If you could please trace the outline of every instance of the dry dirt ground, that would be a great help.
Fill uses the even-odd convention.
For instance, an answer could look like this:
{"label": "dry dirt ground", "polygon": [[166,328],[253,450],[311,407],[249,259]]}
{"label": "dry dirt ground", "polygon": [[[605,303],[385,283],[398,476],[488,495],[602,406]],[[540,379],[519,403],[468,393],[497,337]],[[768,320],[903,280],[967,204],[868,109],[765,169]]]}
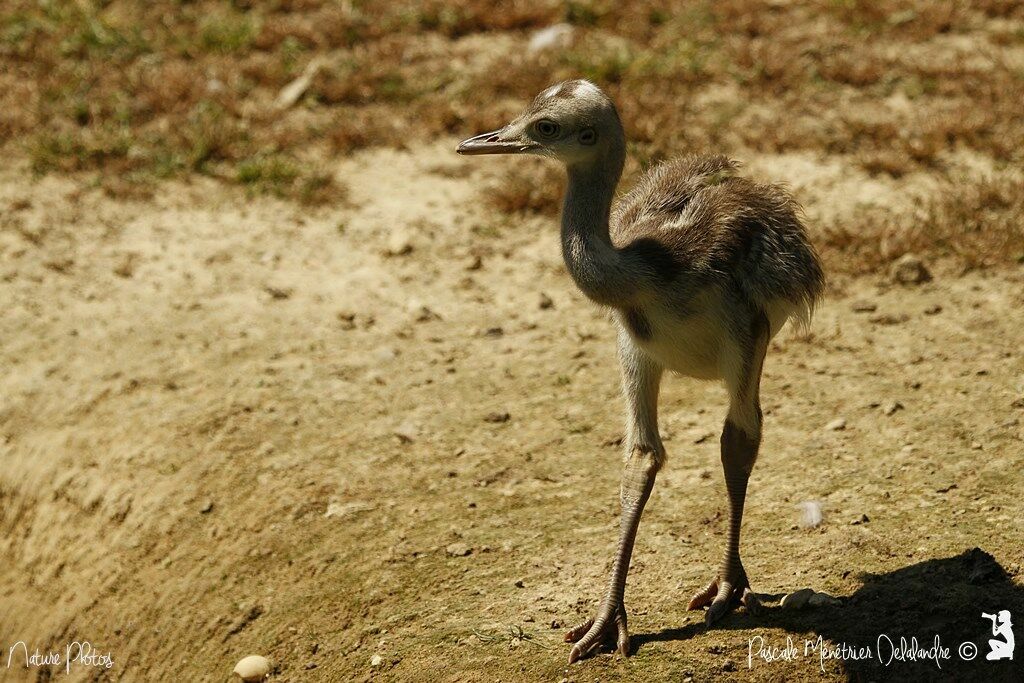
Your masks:
{"label": "dry dirt ground", "polygon": [[[663,392],[662,424],[670,454],[642,524],[627,591],[635,653],[628,659],[604,653],[566,669],[563,628],[589,615],[603,588],[616,534],[621,409],[611,325],[573,289],[562,267],[553,219],[501,217],[481,201],[479,187],[507,172],[515,160],[462,160],[449,141],[421,149],[367,152],[337,163],[336,176],[351,187],[346,201],[316,210],[246,194],[205,179],[162,186],[152,201],[113,200],[66,177],[32,180],[23,161],[0,170],[0,369],[0,680],[46,680],[49,671],[6,659],[18,639],[45,652],[83,638],[114,659],[110,670],[74,666],[67,680],[224,681],[239,657],[256,652],[272,659],[278,681],[616,681],[1021,678],[1022,662],[986,662],[989,623],[980,613],[1007,609],[1024,625],[1022,504],[1024,269],[963,273],[933,262],[934,281],[913,287],[894,285],[886,272],[860,279],[836,278],[809,334],[783,333],[771,346],[763,386],[767,428],[744,519],[744,560],[756,591],[775,597],[807,586],[840,597],[840,605],[789,612],[773,606],[757,619],[738,610],[709,632],[685,602],[715,571],[725,539],[725,503],[716,442],[726,403],[720,387],[672,377]],[[886,182],[809,154],[757,158],[748,172],[788,182],[812,217],[852,214],[866,202],[913,202],[914,178]],[[882,634],[949,648],[949,658],[936,662],[824,661],[802,652],[805,639],[874,647]],[[793,661],[748,660],[750,638],[781,647],[789,636],[800,652]],[[802,501],[820,502],[825,522],[815,529],[798,525]],[[957,652],[963,640],[980,645],[980,657],[967,665]]]}

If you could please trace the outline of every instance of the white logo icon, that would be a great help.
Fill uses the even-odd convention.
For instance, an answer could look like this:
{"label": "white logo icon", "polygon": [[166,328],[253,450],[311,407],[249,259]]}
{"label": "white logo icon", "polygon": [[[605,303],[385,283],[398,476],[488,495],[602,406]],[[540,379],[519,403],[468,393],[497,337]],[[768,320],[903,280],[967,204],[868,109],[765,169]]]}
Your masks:
{"label": "white logo icon", "polygon": [[[1015,638],[1012,630],[1011,615],[1008,610],[1000,610],[997,615],[982,613],[982,617],[992,621],[992,633],[995,638],[988,641],[991,650],[986,656],[986,660],[1000,660],[1007,659],[1012,660],[1015,647]],[[1004,640],[996,639],[1000,637]]]}

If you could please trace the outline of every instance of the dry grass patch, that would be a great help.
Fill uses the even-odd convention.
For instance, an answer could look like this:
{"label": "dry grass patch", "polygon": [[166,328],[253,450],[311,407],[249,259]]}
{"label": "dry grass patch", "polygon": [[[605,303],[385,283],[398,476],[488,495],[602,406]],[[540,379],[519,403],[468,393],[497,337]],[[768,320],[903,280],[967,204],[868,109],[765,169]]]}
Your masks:
{"label": "dry grass patch", "polygon": [[[740,156],[801,151],[850,156],[870,172],[899,178],[921,170],[955,184],[942,159],[962,149],[1004,165],[1022,163],[1024,75],[1013,55],[1024,47],[1024,15],[1018,3],[994,0],[979,3],[846,0],[806,4],[761,0],[594,2],[408,1],[335,3],[327,0],[193,1],[38,3],[33,0],[8,0],[0,30],[0,139],[28,149],[37,172],[84,172],[144,184],[166,176],[205,173],[299,200],[323,181],[296,160],[319,154],[344,154],[368,146],[394,146],[491,129],[506,122],[533,95],[551,82],[581,76],[595,80],[618,101],[634,157],[644,166],[686,152],[716,149]],[[522,167],[493,196],[501,210],[551,213],[557,205],[546,179],[541,187]],[[282,112],[274,104],[279,90],[298,77],[315,57],[324,63],[297,104]],[[532,31],[560,20],[574,27],[570,43],[537,52],[526,49]],[[248,181],[267,158],[285,161]]]}
{"label": "dry grass patch", "polygon": [[825,226],[820,243],[830,271],[858,274],[877,272],[902,254],[914,252],[948,258],[965,270],[1008,264],[1024,264],[1024,181],[1017,172],[948,182],[933,199],[912,212],[900,213],[877,207],[866,208],[853,216]]}
{"label": "dry grass patch", "polygon": [[553,216],[558,214],[564,193],[566,181],[564,171],[552,162],[540,159],[516,159],[526,163],[517,163],[506,173],[502,173],[498,179],[491,181],[481,193],[492,206],[505,213],[523,213]]}

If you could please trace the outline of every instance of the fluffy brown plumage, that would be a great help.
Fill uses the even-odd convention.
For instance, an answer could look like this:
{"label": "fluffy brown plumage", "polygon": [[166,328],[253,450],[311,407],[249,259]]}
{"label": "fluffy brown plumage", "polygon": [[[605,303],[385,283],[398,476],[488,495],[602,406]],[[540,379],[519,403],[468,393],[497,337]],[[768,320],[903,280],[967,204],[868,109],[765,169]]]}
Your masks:
{"label": "fluffy brown plumage", "polygon": [[643,176],[637,184],[615,204],[609,228],[613,243],[618,249],[635,249],[637,244],[645,244],[646,252],[664,251],[660,259],[671,258],[671,271],[664,265],[654,265],[659,257],[647,258],[654,277],[671,272],[672,279],[687,282],[692,288],[716,283],[733,288],[757,308],[764,308],[773,300],[782,299],[794,303],[798,318],[807,320],[824,287],[824,276],[817,256],[799,216],[799,206],[784,189],[776,185],[755,183],[738,175],[738,163],[722,155],[692,155],[659,164]]}

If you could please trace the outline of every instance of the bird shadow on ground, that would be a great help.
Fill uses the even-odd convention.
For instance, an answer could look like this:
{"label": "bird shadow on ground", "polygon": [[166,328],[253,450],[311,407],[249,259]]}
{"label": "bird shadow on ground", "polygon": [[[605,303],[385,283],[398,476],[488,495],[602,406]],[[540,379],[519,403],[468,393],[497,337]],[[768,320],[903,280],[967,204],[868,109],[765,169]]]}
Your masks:
{"label": "bird shadow on ground", "polygon": [[[957,680],[1024,681],[1024,646],[1016,648],[1013,660],[987,661],[992,637],[992,621],[982,615],[1008,610],[1018,623],[1024,624],[1024,586],[1014,583],[1002,566],[989,554],[976,548],[952,557],[928,560],[886,573],[862,575],[863,585],[851,596],[842,599],[837,606],[812,607],[791,611],[769,604],[782,596],[762,595],[767,605],[757,616],[733,612],[716,625],[717,629],[754,631],[751,667],[783,667],[792,664],[784,661],[768,662],[758,656],[761,636],[765,647],[786,648],[786,636],[756,632],[758,628],[781,629],[800,636],[791,638],[795,651],[794,660],[809,659],[819,673],[819,650],[804,651],[806,641],[816,642],[819,635],[829,649],[845,644],[862,657],[845,657],[823,665],[834,672],[836,663],[849,680]],[[632,636],[631,646],[634,651],[651,642],[687,640],[707,629],[703,623]],[[932,657],[913,659],[901,653],[914,637],[920,650],[932,650]],[[1015,625],[1016,634],[1024,635],[1024,630]],[[937,636],[942,649],[934,648]]]}

